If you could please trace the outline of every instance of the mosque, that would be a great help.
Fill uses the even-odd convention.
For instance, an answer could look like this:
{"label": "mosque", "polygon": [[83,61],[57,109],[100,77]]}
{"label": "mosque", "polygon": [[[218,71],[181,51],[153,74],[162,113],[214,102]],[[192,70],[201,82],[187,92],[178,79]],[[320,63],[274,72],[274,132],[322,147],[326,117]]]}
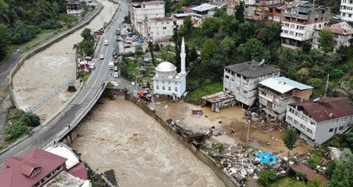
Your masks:
{"label": "mosque", "polygon": [[178,98],[182,96],[186,89],[186,74],[187,76],[185,69],[185,56],[186,58],[185,48],[184,37],[182,40],[181,53],[180,52],[181,61],[181,72],[177,73],[176,69],[177,69],[172,63],[168,62],[161,62],[156,68],[155,76],[153,78],[154,95],[164,95],[173,97],[173,99]]}

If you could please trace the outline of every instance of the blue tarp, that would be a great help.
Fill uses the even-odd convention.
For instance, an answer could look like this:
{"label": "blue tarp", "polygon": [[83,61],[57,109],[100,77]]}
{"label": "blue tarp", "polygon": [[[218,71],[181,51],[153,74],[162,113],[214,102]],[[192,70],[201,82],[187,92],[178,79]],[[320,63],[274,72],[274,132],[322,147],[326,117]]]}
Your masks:
{"label": "blue tarp", "polygon": [[270,152],[264,153],[266,154],[260,153],[255,152],[254,155],[258,157],[262,163],[274,164],[276,164],[277,158],[271,155],[273,154]]}
{"label": "blue tarp", "polygon": [[139,38],[138,43],[142,44],[144,42],[141,38],[140,40]]}

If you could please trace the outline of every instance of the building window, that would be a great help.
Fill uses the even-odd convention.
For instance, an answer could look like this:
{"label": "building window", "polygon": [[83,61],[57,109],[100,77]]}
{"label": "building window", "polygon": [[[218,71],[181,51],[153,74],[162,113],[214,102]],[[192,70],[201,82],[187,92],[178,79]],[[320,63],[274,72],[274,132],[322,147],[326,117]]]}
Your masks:
{"label": "building window", "polygon": [[167,27],[163,27],[164,31],[166,28]]}
{"label": "building window", "polygon": [[157,91],[159,89],[159,85],[157,85],[156,87]]}
{"label": "building window", "polygon": [[169,85],[168,90],[169,91],[171,91],[171,87]]}
{"label": "building window", "polygon": [[178,90],[178,88],[176,86],[175,89],[176,93]]}
{"label": "building window", "polygon": [[170,81],[168,81],[169,86],[170,85]]}
{"label": "building window", "polygon": [[297,125],[298,125],[298,121],[294,120],[294,124]]}
{"label": "building window", "polygon": [[288,121],[292,121],[294,119],[292,117],[288,116]]}
{"label": "building window", "polygon": [[309,134],[312,134],[312,130],[308,128],[307,131]]}
{"label": "building window", "polygon": [[302,124],[300,124],[300,127],[303,129],[305,129],[305,126]]}
{"label": "building window", "polygon": [[343,128],[343,126],[341,126],[340,125],[339,130],[342,130]]}
{"label": "building window", "polygon": [[162,86],[162,90],[165,90],[165,86]]}
{"label": "building window", "polygon": [[329,132],[333,132],[333,128],[331,128],[330,127]]}

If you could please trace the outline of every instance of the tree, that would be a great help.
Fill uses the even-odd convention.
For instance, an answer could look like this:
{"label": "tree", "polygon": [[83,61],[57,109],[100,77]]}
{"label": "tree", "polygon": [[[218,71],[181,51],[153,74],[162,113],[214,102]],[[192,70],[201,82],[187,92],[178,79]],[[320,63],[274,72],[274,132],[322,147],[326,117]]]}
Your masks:
{"label": "tree", "polygon": [[94,37],[91,33],[91,30],[88,28],[86,28],[82,31],[81,36],[85,39],[83,40],[90,41],[94,41]]}
{"label": "tree", "polygon": [[148,45],[150,52],[153,64],[154,65],[156,65],[154,60],[153,47],[153,43],[150,41],[149,40]]}
{"label": "tree", "polygon": [[169,0],[165,0],[165,13],[170,13],[171,9],[171,1]]}
{"label": "tree", "polygon": [[183,35],[190,35],[191,30],[193,26],[193,25],[192,21],[191,16],[188,16],[184,18],[184,22],[183,26],[184,30]]}
{"label": "tree", "polygon": [[192,47],[190,51],[190,52],[187,57],[189,62],[196,62],[198,55],[195,47]]}
{"label": "tree", "polygon": [[25,113],[27,114],[23,114],[21,118],[21,121],[23,121],[25,125],[31,127],[35,127],[39,125],[40,125],[40,119],[38,115],[30,113]]}
{"label": "tree", "polygon": [[252,60],[259,61],[262,59],[269,59],[270,57],[270,53],[268,49],[264,46],[262,42],[254,38],[250,38],[246,43],[240,45],[236,50],[237,51],[239,55],[241,60],[244,61]]}
{"label": "tree", "polygon": [[28,25],[26,24],[22,21],[16,21],[15,26],[15,27],[11,29],[11,41],[16,44],[21,44],[29,41],[36,36],[39,32],[38,28],[36,26],[32,25]]}
{"label": "tree", "polygon": [[9,42],[8,43],[9,39],[9,36],[6,25],[0,24],[0,60],[1,60],[5,57],[7,53],[7,49]]}
{"label": "tree", "polygon": [[219,27],[220,25],[216,18],[207,18],[204,20],[203,21],[201,25],[201,31],[204,37],[205,36],[211,38],[213,37],[214,33],[218,32]]}
{"label": "tree", "polygon": [[323,81],[319,78],[311,78],[313,79],[309,79],[307,82],[307,84],[312,86],[316,88],[320,88],[323,84]]}
{"label": "tree", "polygon": [[290,150],[292,150],[293,149],[296,142],[298,138],[298,136],[295,128],[293,127],[288,127],[285,132],[284,137],[283,135],[282,139],[284,142],[289,151],[288,154],[289,156],[290,154]]}
{"label": "tree", "polygon": [[258,181],[261,184],[265,186],[269,186],[270,183],[276,181],[277,179],[277,177],[276,172],[272,169],[269,171],[263,171],[260,175]]}
{"label": "tree", "polygon": [[319,47],[326,53],[331,52],[333,50],[334,46],[334,42],[335,42],[333,33],[329,30],[321,30],[319,34],[320,38],[319,36]]}
{"label": "tree", "polygon": [[238,21],[242,23],[245,22],[244,13],[244,2],[242,1],[237,5],[235,7],[235,16]]}
{"label": "tree", "polygon": [[217,45],[213,39],[207,39],[203,45],[201,53],[201,56],[202,62],[205,67],[209,67],[211,63],[211,61],[216,50],[217,46]]}
{"label": "tree", "polygon": [[330,179],[331,179],[334,171],[336,167],[337,162],[333,160],[329,161],[326,168],[327,168],[324,173],[324,176]]}
{"label": "tree", "polygon": [[340,157],[340,161],[338,162],[334,171],[330,182],[328,186],[330,187],[353,186],[353,155],[350,149],[349,148],[345,148],[341,153]]}
{"label": "tree", "polygon": [[297,74],[300,75],[300,80],[301,80],[309,75],[309,72],[307,68],[304,67],[302,68],[299,70],[298,70]]}

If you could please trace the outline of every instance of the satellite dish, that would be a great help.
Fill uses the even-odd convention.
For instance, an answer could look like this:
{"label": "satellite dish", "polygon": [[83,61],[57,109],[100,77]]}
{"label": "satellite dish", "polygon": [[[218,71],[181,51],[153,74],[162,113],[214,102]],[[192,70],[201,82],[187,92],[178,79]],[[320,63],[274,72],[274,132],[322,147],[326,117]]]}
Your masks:
{"label": "satellite dish", "polygon": [[261,66],[265,63],[265,59],[262,59],[259,64]]}

